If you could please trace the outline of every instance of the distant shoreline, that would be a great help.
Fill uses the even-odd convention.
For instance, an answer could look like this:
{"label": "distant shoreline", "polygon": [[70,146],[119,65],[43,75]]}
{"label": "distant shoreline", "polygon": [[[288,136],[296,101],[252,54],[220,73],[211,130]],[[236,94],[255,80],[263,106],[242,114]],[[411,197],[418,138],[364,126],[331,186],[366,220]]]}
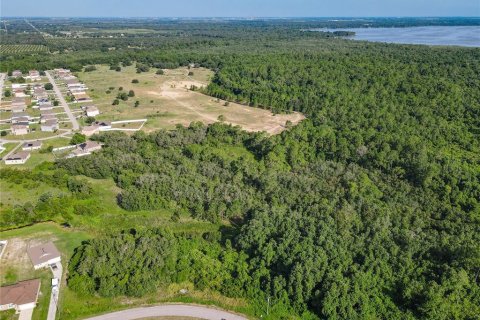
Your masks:
{"label": "distant shoreline", "polygon": [[310,31],[329,32],[339,36],[345,35],[345,38],[361,41],[366,41],[388,43],[423,45],[446,46],[480,47],[480,26],[411,26],[409,27],[372,27],[350,28],[316,28],[310,29]]}

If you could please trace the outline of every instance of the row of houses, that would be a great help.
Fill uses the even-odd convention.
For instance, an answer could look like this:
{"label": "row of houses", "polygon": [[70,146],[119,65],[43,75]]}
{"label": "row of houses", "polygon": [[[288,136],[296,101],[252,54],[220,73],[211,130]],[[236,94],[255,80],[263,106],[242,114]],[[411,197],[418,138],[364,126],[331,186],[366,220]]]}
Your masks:
{"label": "row of houses", "polygon": [[[0,311],[14,309],[18,313],[25,310],[29,310],[35,308],[37,303],[41,285],[40,279],[33,279],[31,280],[22,281],[12,285],[0,287]],[[57,268],[56,264],[61,262],[61,254],[52,242],[28,248],[27,253],[32,263],[35,270],[47,267],[53,268]],[[54,283],[56,279],[52,279],[52,283]]]}
{"label": "row of houses", "polygon": [[42,142],[40,141],[32,141],[30,142],[25,142],[22,146],[22,151],[17,152],[9,156],[5,159],[5,164],[8,165],[25,164],[30,157],[31,156],[29,151],[39,150],[42,146]]}
{"label": "row of houses", "polygon": [[14,70],[12,73],[12,77],[17,78],[23,77],[24,79],[34,81],[41,81],[42,79],[40,72],[36,70],[30,70],[27,75],[23,75],[22,71],[18,70]]}
{"label": "row of houses", "polygon": [[64,82],[68,90],[69,94],[74,98],[76,102],[80,103],[87,102],[91,102],[92,100],[86,92],[88,89],[85,84],[81,83],[76,76],[75,76],[67,69],[55,69],[56,76]]}
{"label": "row of houses", "polygon": [[[12,114],[11,121],[12,124],[10,128],[12,134],[16,136],[29,134],[30,130],[30,124],[32,121],[34,119],[27,114],[29,113],[21,112]],[[54,132],[59,129],[59,124],[58,120],[55,115],[52,111],[45,111],[41,113],[40,120],[40,128],[42,132]]]}
{"label": "row of houses", "polygon": [[[42,141],[30,141],[32,142],[27,142],[22,145],[22,150],[12,154],[5,159],[5,165],[17,165],[24,164],[30,159],[31,155],[29,151],[39,150],[42,146]],[[67,158],[80,157],[84,156],[89,155],[96,151],[101,150],[102,145],[96,142],[92,141],[88,141],[86,142],[75,146],[73,151],[66,156]]]}

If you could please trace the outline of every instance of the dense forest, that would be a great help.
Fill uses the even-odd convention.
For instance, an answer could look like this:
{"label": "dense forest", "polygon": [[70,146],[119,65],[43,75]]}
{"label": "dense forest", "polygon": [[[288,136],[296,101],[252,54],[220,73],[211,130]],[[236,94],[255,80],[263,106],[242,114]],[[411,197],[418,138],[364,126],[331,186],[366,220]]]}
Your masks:
{"label": "dense forest", "polygon": [[[105,144],[102,152],[83,158],[60,160],[48,168],[53,183],[59,183],[69,190],[66,195],[39,199],[38,203],[15,208],[3,219],[3,224],[18,225],[14,211],[28,211],[32,223],[44,219],[41,201],[66,201],[69,214],[97,214],[87,195],[93,191],[86,181],[72,176],[113,179],[120,189],[117,205],[133,213],[140,210],[169,209],[174,219],[186,214],[200,220],[226,224],[219,232],[200,235],[176,234],[167,229],[135,228],[112,234],[108,233],[79,247],[69,264],[68,286],[83,295],[113,296],[141,296],[171,282],[191,281],[200,289],[213,289],[229,297],[244,297],[262,313],[268,300],[272,304],[272,318],[295,316],[315,319],[475,319],[480,313],[480,49],[377,44],[340,39],[329,33],[305,32],[306,27],[314,27],[324,22],[210,23],[191,22],[167,27],[165,22],[157,30],[167,30],[160,35],[98,38],[97,35],[78,40],[43,39],[53,54],[1,57],[2,70],[66,67],[79,71],[85,65],[105,63],[116,67],[134,63],[167,69],[191,63],[213,69],[216,73],[205,94],[245,104],[248,107],[270,108],[275,113],[302,111],[308,119],[277,136],[249,132],[219,123],[208,126],[196,123],[170,131],[139,132],[132,135],[109,133],[93,137]],[[16,170],[0,170],[3,179],[26,179]],[[96,50],[86,47],[95,36]],[[139,44],[134,50],[125,44]]]}

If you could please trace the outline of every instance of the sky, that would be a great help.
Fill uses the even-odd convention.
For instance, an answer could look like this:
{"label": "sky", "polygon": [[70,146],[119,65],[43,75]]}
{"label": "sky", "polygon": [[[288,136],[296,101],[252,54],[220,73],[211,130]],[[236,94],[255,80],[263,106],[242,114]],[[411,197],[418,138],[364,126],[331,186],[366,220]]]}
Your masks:
{"label": "sky", "polygon": [[480,0],[187,0],[22,0],[0,0],[0,17],[24,16],[29,17],[35,16],[40,17],[336,17],[413,16],[480,16]]}

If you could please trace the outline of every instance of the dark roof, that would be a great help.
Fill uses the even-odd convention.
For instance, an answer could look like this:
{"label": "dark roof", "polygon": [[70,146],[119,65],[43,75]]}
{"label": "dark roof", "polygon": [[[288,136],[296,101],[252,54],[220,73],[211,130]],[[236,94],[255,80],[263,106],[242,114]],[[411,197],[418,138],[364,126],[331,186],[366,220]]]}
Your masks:
{"label": "dark roof", "polygon": [[0,304],[4,305],[7,304],[21,305],[36,302],[38,294],[40,287],[40,279],[29,280],[20,282],[16,284],[8,286],[0,287]]}
{"label": "dark roof", "polygon": [[25,151],[20,151],[13,154],[6,158],[6,160],[22,160],[27,159],[30,154],[29,152]]}

